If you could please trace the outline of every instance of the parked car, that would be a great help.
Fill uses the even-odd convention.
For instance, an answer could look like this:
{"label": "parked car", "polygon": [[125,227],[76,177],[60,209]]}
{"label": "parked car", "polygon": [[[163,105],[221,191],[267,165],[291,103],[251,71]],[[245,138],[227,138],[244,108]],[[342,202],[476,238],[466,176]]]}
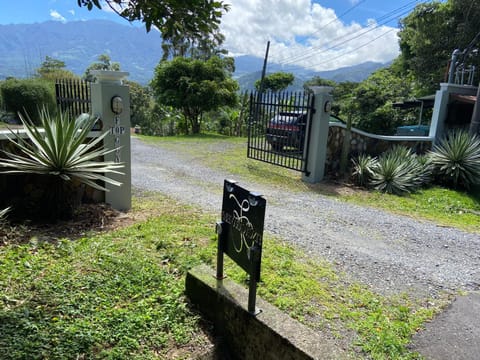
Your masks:
{"label": "parked car", "polygon": [[303,150],[304,145],[307,119],[307,112],[280,112],[269,121],[266,131],[266,139],[274,151],[281,151],[285,148],[300,150]]}

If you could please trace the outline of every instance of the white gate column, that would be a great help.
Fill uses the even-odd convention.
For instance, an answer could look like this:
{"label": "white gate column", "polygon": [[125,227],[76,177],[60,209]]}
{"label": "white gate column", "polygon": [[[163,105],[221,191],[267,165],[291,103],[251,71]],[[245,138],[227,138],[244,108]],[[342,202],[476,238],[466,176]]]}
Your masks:
{"label": "white gate column", "polygon": [[309,88],[313,91],[315,98],[314,107],[315,111],[312,118],[312,122],[310,132],[306,134],[308,140],[309,136],[309,148],[307,162],[307,169],[310,173],[302,175],[302,180],[309,183],[316,183],[321,181],[324,177],[327,151],[327,146],[329,127],[330,111],[332,100],[331,92],[334,88],[326,86],[313,86]]}
{"label": "white gate column", "polygon": [[104,140],[104,147],[108,149],[117,149],[103,157],[107,161],[121,162],[125,167],[119,170],[125,175],[112,174],[108,174],[109,177],[122,183],[121,187],[106,183],[105,186],[109,191],[105,193],[105,202],[109,204],[115,209],[122,211],[128,211],[131,207],[131,156],[130,133],[130,104],[129,87],[123,84],[123,79],[129,74],[126,72],[97,70],[92,72],[96,79],[91,88],[92,110],[92,114],[100,117],[103,124],[103,132],[108,131],[109,133]]}

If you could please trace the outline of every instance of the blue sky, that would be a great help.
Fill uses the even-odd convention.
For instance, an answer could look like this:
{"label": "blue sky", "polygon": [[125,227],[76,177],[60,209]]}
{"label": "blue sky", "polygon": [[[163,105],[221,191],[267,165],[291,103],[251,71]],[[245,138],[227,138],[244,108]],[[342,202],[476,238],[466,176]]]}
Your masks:
{"label": "blue sky", "polygon": [[[226,36],[225,48],[235,55],[248,55],[263,56],[267,41],[271,42],[270,52],[271,60],[282,63],[286,67],[294,65],[300,65],[318,70],[325,70],[352,65],[365,61],[387,62],[398,55],[397,27],[399,19],[407,14],[421,1],[402,0],[227,0],[231,5],[231,11],[223,16],[222,31]],[[75,21],[93,19],[105,19],[130,24],[112,12],[99,10],[95,8],[91,11],[78,7],[77,0],[16,0],[14,1],[2,1],[0,7],[0,24],[31,23],[51,20],[60,21]]]}

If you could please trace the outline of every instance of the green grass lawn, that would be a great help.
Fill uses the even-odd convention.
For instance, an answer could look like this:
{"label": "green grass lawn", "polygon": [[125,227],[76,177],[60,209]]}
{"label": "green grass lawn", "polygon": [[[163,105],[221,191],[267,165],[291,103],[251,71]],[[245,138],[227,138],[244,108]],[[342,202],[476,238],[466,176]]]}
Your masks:
{"label": "green grass lawn", "polygon": [[[205,214],[195,208],[183,206],[161,195],[150,194],[134,200],[134,212],[152,213],[151,217],[126,228],[99,235],[92,235],[73,241],[67,239],[54,242],[34,237],[26,244],[0,247],[0,284],[2,291],[0,302],[0,349],[1,359],[168,359],[189,358],[209,346],[208,334],[199,316],[190,309],[183,294],[186,270],[202,262],[214,266],[216,249],[214,230],[215,216]],[[328,262],[317,261],[277,239],[266,237],[262,265],[262,279],[258,291],[260,296],[314,329],[324,331],[340,340],[347,336],[353,356],[364,357],[359,351],[375,359],[409,359],[418,357],[406,348],[412,334],[437,312],[446,301],[414,300],[405,295],[383,297],[335,272]],[[246,274],[226,259],[226,273],[239,283],[246,284]]]}

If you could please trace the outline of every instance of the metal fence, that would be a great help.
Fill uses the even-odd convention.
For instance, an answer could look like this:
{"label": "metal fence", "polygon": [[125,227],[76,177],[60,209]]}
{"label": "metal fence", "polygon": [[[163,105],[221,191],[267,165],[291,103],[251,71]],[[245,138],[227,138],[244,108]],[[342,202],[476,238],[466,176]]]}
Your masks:
{"label": "metal fence", "polygon": [[276,93],[272,92],[264,93],[252,92],[250,96],[250,111],[248,125],[248,146],[247,157],[253,159],[277,165],[283,167],[303,172],[308,173],[307,164],[309,141],[306,134],[310,133],[311,121],[313,113],[313,94],[302,92],[288,92]]}
{"label": "metal fence", "polygon": [[74,79],[65,79],[61,80],[57,80],[55,86],[56,96],[56,100],[59,110],[66,114],[71,118],[75,118],[82,113],[89,113],[91,109],[91,90],[90,83],[82,80]]}

